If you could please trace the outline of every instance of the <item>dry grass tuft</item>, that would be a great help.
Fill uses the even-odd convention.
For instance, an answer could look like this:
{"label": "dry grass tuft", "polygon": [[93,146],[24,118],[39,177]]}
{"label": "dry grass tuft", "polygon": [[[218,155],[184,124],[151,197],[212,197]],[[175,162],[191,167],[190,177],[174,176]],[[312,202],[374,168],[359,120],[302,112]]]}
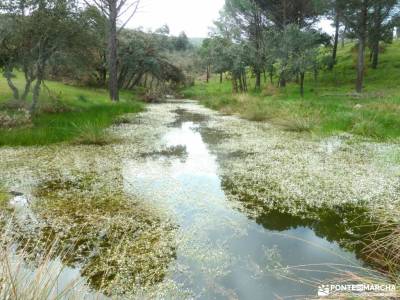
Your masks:
{"label": "dry grass tuft", "polygon": [[69,282],[60,283],[60,278],[65,269],[59,262],[52,259],[51,250],[36,263],[33,269],[25,261],[29,258],[24,255],[24,251],[20,251],[17,255],[11,246],[0,247],[0,298],[9,300],[26,299],[34,300],[51,299],[80,299],[83,294],[83,287],[77,278],[70,279]]}
{"label": "dry grass tuft", "polygon": [[77,136],[73,141],[73,144],[82,145],[93,145],[102,146],[114,143],[118,141],[118,139],[110,133],[100,126],[89,122],[88,122],[79,126],[75,126],[77,132],[79,132]]}
{"label": "dry grass tuft", "polygon": [[318,123],[315,118],[308,116],[306,117],[298,115],[293,115],[289,117],[286,117],[276,122],[277,124],[281,126],[284,130],[294,132],[310,132],[315,128]]}

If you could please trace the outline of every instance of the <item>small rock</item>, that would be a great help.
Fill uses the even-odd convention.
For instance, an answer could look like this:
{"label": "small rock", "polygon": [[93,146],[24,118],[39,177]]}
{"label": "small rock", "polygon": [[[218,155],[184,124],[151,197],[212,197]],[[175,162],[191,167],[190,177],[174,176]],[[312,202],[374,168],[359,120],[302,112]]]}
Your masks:
{"label": "small rock", "polygon": [[13,196],[23,196],[24,194],[20,192],[14,191],[10,191],[10,194]]}

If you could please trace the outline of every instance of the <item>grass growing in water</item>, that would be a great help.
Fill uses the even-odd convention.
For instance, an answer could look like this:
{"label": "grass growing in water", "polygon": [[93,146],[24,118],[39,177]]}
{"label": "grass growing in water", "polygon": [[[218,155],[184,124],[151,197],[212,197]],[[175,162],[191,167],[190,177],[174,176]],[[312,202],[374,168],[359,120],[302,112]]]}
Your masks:
{"label": "grass growing in water", "polygon": [[3,188],[1,184],[0,187],[0,207],[2,207],[7,201],[9,197],[9,196],[6,192],[4,188]]}
{"label": "grass growing in water", "polygon": [[[61,176],[42,183],[34,192],[35,198],[30,207],[33,218],[27,217],[23,224],[11,212],[8,218],[11,231],[2,235],[0,242],[11,240],[14,245],[18,245],[16,252],[17,256],[34,267],[34,273],[44,280],[48,280],[48,284],[39,285],[29,276],[25,283],[20,269],[16,268],[6,274],[5,285],[8,291],[12,290],[17,295],[22,296],[32,288],[36,294],[51,292],[55,284],[52,277],[47,277],[41,270],[45,271],[59,259],[60,264],[72,268],[79,268],[81,274],[89,286],[96,291],[111,296],[128,296],[144,290],[162,281],[167,271],[169,263],[175,258],[175,225],[163,219],[163,215],[119,190],[99,183],[98,173],[83,173],[67,178]],[[6,265],[10,260],[10,251],[3,247],[4,255],[0,262]],[[39,296],[28,299],[46,299]]]}

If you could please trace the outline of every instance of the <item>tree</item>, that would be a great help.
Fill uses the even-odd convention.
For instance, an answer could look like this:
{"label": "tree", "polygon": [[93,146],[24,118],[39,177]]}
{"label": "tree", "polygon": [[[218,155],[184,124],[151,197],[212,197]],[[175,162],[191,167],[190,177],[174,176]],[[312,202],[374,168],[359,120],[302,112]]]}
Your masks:
{"label": "tree", "polygon": [[206,81],[208,84],[211,74],[211,66],[214,60],[212,46],[211,44],[212,40],[208,38],[203,40],[201,47],[199,50],[199,54],[201,58],[202,63],[206,70]]}
{"label": "tree", "polygon": [[368,40],[369,46],[371,50],[372,62],[372,68],[376,69],[378,66],[379,54],[380,50],[379,43],[382,41],[387,42],[391,42],[393,35],[394,25],[391,21],[392,13],[398,1],[396,0],[375,0],[372,6],[371,21],[369,22],[368,35]]}
{"label": "tree", "polygon": [[[125,27],[129,21],[133,18],[137,11],[141,0],[133,0],[129,2],[129,0],[91,0],[84,0],[88,6],[94,5],[108,18],[108,55],[109,77],[109,89],[110,99],[113,101],[119,101],[118,69],[118,35]],[[120,17],[127,15],[125,22],[117,29],[117,23]]]}
{"label": "tree", "polygon": [[292,73],[298,75],[299,75],[300,93],[301,97],[304,97],[304,88],[305,74],[310,70],[314,70],[317,64],[319,48],[322,44],[328,45],[329,39],[323,34],[317,31],[311,30],[306,31],[304,30],[300,30],[296,25],[289,25],[286,31],[286,35],[288,39],[290,55],[289,64]]}
{"label": "tree", "polygon": [[118,60],[120,65],[119,69],[118,82],[120,88],[131,89],[139,85],[142,81],[146,89],[148,83],[147,78],[151,78],[149,89],[163,87],[168,84],[176,86],[184,82],[185,77],[181,69],[171,63],[165,53],[165,46],[174,39],[160,33],[160,31],[146,33],[136,30],[130,30],[124,29],[120,35],[119,56]]}
{"label": "tree", "polygon": [[[1,8],[6,12],[0,16],[0,67],[4,71],[3,75],[6,79],[9,86],[13,93],[14,100],[25,100],[30,89],[31,84],[35,78],[34,75],[34,58],[31,51],[32,45],[32,36],[26,32],[31,25],[28,17],[25,16],[25,11],[28,7],[28,4],[24,1],[15,1],[11,0],[7,1],[4,1]],[[14,70],[18,68],[24,72],[26,81],[25,88],[21,94],[19,90],[14,84],[12,79],[15,77]]]}
{"label": "tree", "polygon": [[[6,49],[6,53],[2,55],[2,66],[5,70],[5,75],[14,94],[15,99],[20,97],[15,86],[11,83],[13,69],[18,68],[23,69],[26,80],[26,86],[21,98],[25,98],[30,89],[30,85],[35,80],[32,92],[32,103],[30,109],[31,115],[35,112],[39,99],[41,87],[45,78],[45,72],[51,58],[58,53],[65,51],[74,47],[79,44],[79,40],[84,40],[81,35],[85,26],[75,2],[68,0],[33,0],[28,2],[23,0],[11,1],[7,3],[6,25],[10,30],[7,38],[2,40],[3,45],[2,49]],[[24,11],[29,11],[29,14],[25,15]]]}
{"label": "tree", "polygon": [[175,38],[175,50],[180,51],[185,51],[191,47],[189,46],[191,46],[188,38],[185,32],[181,32],[177,38]]}
{"label": "tree", "polygon": [[107,84],[107,77],[108,69],[107,65],[108,61],[107,46],[107,27],[108,21],[106,17],[95,6],[91,6],[86,8],[82,13],[85,19],[87,19],[87,24],[86,28],[90,33],[91,36],[90,43],[91,56],[90,61],[94,70],[96,85],[106,88]]}
{"label": "tree", "polygon": [[220,83],[222,83],[223,73],[230,71],[230,62],[227,54],[227,50],[230,46],[230,41],[227,39],[217,35],[215,35],[210,38],[204,39],[202,45],[199,50],[199,55],[201,58],[202,63],[202,67],[206,69],[206,79],[208,83],[210,76],[211,70],[220,75]]}
{"label": "tree", "polygon": [[308,0],[254,0],[265,13],[269,20],[277,27],[282,31],[287,25],[292,24],[296,25],[300,28],[308,27],[309,26],[317,21],[321,11],[321,9],[324,5],[324,1]]}
{"label": "tree", "polygon": [[328,18],[332,18],[335,31],[332,52],[331,61],[329,65],[329,70],[332,70],[334,66],[337,62],[337,52],[339,40],[341,23],[342,25],[343,21],[343,11],[345,3],[344,0],[330,0],[328,4],[327,14]]}
{"label": "tree", "polygon": [[370,12],[372,8],[374,1],[370,0],[348,0],[345,5],[343,12],[344,20],[346,24],[348,29],[357,37],[358,43],[357,71],[356,88],[356,92],[361,93],[363,89],[364,76],[365,70],[365,51],[367,42],[368,34],[368,30],[370,19]]}
{"label": "tree", "polygon": [[211,39],[211,54],[212,60],[213,70],[220,75],[220,83],[222,83],[223,79],[223,75],[224,73],[229,71],[229,60],[227,59],[226,50],[229,48],[230,44],[228,40],[222,37],[216,36]]}
{"label": "tree", "polygon": [[326,7],[326,1],[310,0],[254,0],[264,12],[268,22],[274,26],[275,36],[277,37],[274,42],[276,46],[277,40],[283,48],[277,50],[275,46],[275,52],[279,58],[279,87],[285,87],[288,79],[288,60],[289,60],[286,43],[278,40],[280,36],[283,41],[287,41],[286,33],[287,26],[294,25],[301,29],[306,29],[311,27],[319,18],[319,17],[324,11]]}
{"label": "tree", "polygon": [[244,38],[248,41],[246,44],[248,53],[249,64],[252,68],[256,78],[255,89],[260,91],[261,87],[261,75],[264,69],[265,55],[263,33],[265,29],[266,21],[261,9],[259,7],[254,0],[226,0],[225,7],[226,14],[235,22],[236,26],[240,29],[239,36],[236,37],[239,41]]}
{"label": "tree", "polygon": [[13,70],[19,62],[20,56],[20,52],[17,43],[16,39],[19,39],[12,31],[14,24],[12,17],[9,15],[5,15],[0,20],[0,33],[1,31],[0,40],[0,67],[3,71],[3,75],[6,79],[8,85],[12,91],[14,99],[20,99],[20,94],[18,88],[14,85],[13,80],[14,75]]}

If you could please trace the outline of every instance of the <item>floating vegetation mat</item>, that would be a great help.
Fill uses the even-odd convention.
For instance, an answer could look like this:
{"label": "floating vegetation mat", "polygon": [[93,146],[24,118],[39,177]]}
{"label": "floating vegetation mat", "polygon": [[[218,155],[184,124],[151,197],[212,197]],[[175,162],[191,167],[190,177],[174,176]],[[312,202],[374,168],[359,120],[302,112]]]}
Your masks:
{"label": "floating vegetation mat", "polygon": [[80,269],[81,275],[86,278],[90,287],[107,295],[119,295],[134,294],[158,283],[162,282],[170,262],[174,259],[175,253],[174,236],[176,228],[157,212],[143,205],[132,197],[128,197],[125,193],[100,184],[98,178],[93,174],[78,174],[74,177],[67,180],[61,177],[42,183],[33,191],[34,199],[23,219],[18,214],[14,216],[10,233],[27,260],[34,264],[36,260],[51,254],[54,258],[59,257],[66,266]]}
{"label": "floating vegetation mat", "polygon": [[[367,262],[368,256],[378,248],[377,255],[386,255],[377,246],[364,255],[363,250],[369,241],[365,236],[378,229],[373,225],[400,221],[400,166],[397,159],[398,144],[377,144],[345,135],[317,140],[307,134],[284,131],[264,123],[251,122],[232,116],[223,116],[191,102],[150,104],[147,111],[120,120],[108,131],[118,138],[115,143],[102,146],[64,144],[41,147],[0,148],[0,226],[3,248],[23,258],[24,262],[34,270],[45,256],[60,261],[62,265],[78,271],[90,289],[110,297],[133,298],[243,298],[262,299],[275,295],[288,296],[315,291],[313,287],[304,288],[297,282],[281,281],[296,272],[288,265],[304,265],[317,260],[312,278],[325,279],[317,267],[328,262],[361,268],[360,258]],[[376,260],[372,265],[382,266]]]}

